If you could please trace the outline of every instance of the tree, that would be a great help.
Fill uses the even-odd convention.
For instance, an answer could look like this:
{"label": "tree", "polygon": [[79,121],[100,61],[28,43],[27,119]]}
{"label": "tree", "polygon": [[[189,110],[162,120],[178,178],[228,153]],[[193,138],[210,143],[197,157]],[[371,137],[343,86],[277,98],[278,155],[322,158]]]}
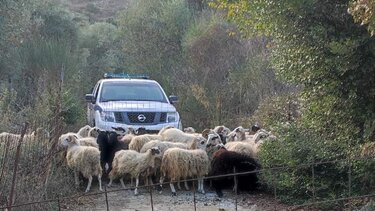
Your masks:
{"label": "tree", "polygon": [[[247,35],[261,32],[272,36],[273,41],[271,45],[272,55],[272,63],[280,77],[291,83],[303,85],[303,96],[305,100],[306,112],[305,118],[314,129],[319,128],[324,131],[329,128],[335,132],[335,138],[344,139],[356,137],[363,141],[367,139],[374,129],[373,118],[375,114],[373,93],[375,88],[374,83],[374,72],[371,68],[374,64],[374,41],[363,28],[354,23],[352,18],[347,12],[348,1],[336,0],[337,1],[315,0],[296,1],[290,0],[277,1],[269,0],[243,1],[242,0],[228,2],[224,1],[216,1],[210,4],[228,9],[228,16],[233,20],[238,23]],[[364,92],[359,90],[369,90]]]}
{"label": "tree", "polygon": [[368,29],[372,36],[374,36],[375,34],[375,1],[373,0],[356,0],[351,3],[348,12],[353,15],[354,18],[356,22],[360,23],[362,25],[367,25]]}
{"label": "tree", "polygon": [[118,23],[121,33],[122,49],[125,55],[125,66],[127,71],[137,71],[149,73],[154,78],[161,82],[167,91],[171,91],[171,87],[175,86],[175,81],[169,80],[173,77],[177,75],[182,63],[182,52],[181,43],[182,37],[191,19],[191,13],[184,0],[152,1],[154,0],[142,0],[136,2],[119,17]]}

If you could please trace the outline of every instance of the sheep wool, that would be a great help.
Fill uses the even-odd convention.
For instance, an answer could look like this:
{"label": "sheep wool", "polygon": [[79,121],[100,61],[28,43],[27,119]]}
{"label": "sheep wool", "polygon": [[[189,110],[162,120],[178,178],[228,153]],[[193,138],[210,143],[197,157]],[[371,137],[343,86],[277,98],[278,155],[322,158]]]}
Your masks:
{"label": "sheep wool", "polygon": [[100,153],[98,149],[94,147],[88,146],[80,146],[78,141],[79,140],[71,136],[64,140],[62,144],[67,147],[67,153],[66,158],[68,166],[69,167],[74,170],[75,182],[77,186],[79,185],[78,176],[78,172],[81,172],[84,177],[89,179],[89,181],[85,192],[88,192],[90,190],[93,176],[97,176],[99,183],[99,190],[102,191],[101,180],[102,169],[100,165]]}
{"label": "sheep wool", "polygon": [[140,152],[140,151],[144,144],[152,140],[159,140],[162,138],[158,135],[152,134],[144,134],[142,135],[136,136],[132,138],[131,142],[129,144],[129,148],[130,150],[134,150],[138,152]]}
{"label": "sheep wool", "polygon": [[81,127],[77,133],[80,137],[88,137],[89,135],[89,133],[92,128],[91,126],[87,125],[83,126],[82,129]]}
{"label": "sheep wool", "polygon": [[163,141],[175,142],[186,143],[190,143],[195,140],[202,138],[205,139],[199,134],[195,134],[185,133],[182,131],[178,129],[174,128],[171,128],[164,131],[164,132],[160,134],[162,142]]}
{"label": "sheep wool", "polygon": [[170,148],[165,151],[162,159],[160,184],[162,184],[165,177],[169,177],[171,182],[170,184],[171,190],[174,195],[176,195],[176,192],[173,183],[177,181],[181,178],[185,179],[185,180],[189,177],[198,177],[198,191],[204,194],[203,181],[203,177],[208,173],[209,169],[209,160],[207,154],[204,150],[200,149],[190,150],[175,148]]}
{"label": "sheep wool", "polygon": [[132,150],[121,150],[116,153],[112,165],[112,169],[109,174],[110,181],[108,185],[110,187],[114,179],[121,177],[120,180],[123,187],[125,188],[124,182],[122,177],[128,174],[133,178],[136,178],[136,182],[135,195],[139,194],[138,193],[139,176],[143,173],[149,168],[153,168],[155,165],[155,158],[161,156],[159,147],[154,147],[149,149],[144,153],[140,153],[136,151]]}
{"label": "sheep wool", "polygon": [[233,151],[243,155],[245,155],[249,156],[253,158],[257,158],[256,157],[257,150],[254,143],[249,142],[237,141],[232,141],[234,142],[229,142],[225,144],[225,148],[229,151]]}
{"label": "sheep wool", "polygon": [[[224,147],[214,153],[213,159],[211,163],[211,169],[209,175],[214,176],[227,174],[234,173],[234,171],[238,173],[243,172],[248,172],[260,169],[260,167],[256,160],[248,156],[231,151],[227,151]],[[215,189],[218,196],[221,197],[223,196],[222,189],[227,187],[231,187],[235,184],[235,190],[241,189],[242,190],[255,190],[258,185],[258,179],[256,173],[250,173],[246,174],[237,176],[237,180],[233,183],[233,177],[224,177],[212,179],[212,184]]]}

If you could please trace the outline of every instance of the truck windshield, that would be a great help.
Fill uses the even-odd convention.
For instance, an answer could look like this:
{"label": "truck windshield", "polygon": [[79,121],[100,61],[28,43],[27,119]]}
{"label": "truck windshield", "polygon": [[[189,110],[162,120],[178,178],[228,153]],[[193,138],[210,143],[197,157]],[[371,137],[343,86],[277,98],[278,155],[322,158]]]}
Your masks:
{"label": "truck windshield", "polygon": [[103,83],[100,98],[100,102],[117,101],[149,101],[168,102],[163,92],[159,86],[155,83],[133,82],[106,82],[108,83]]}

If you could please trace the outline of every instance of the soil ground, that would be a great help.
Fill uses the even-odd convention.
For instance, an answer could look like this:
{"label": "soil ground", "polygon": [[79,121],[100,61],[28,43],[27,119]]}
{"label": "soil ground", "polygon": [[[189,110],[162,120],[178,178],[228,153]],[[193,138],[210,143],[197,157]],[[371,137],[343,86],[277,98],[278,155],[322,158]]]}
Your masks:
{"label": "soil ground", "polygon": [[[237,199],[237,211],[256,211],[263,210],[267,211],[276,210],[287,210],[287,206],[274,199],[273,196],[259,192],[247,193],[241,193],[237,196],[230,190],[224,190],[224,195],[222,198],[218,198],[213,190],[206,188],[206,194],[195,193],[196,209],[198,211],[232,211],[236,210],[236,197]],[[137,196],[134,195],[134,191],[128,190],[115,191],[122,187],[118,184],[114,184],[114,186],[106,190],[115,192],[109,192],[107,196],[108,200],[108,206],[110,211],[148,211],[152,210],[151,203],[151,195],[149,190],[141,187]],[[164,186],[162,194],[155,190],[152,190],[153,209],[156,211],[177,211],[194,210],[194,196],[193,191],[177,190],[177,196],[172,196],[169,186]],[[65,210],[94,211],[108,210],[105,199],[105,193],[89,197],[82,201],[74,207],[65,207]],[[91,192],[96,191],[97,187],[93,187]]]}

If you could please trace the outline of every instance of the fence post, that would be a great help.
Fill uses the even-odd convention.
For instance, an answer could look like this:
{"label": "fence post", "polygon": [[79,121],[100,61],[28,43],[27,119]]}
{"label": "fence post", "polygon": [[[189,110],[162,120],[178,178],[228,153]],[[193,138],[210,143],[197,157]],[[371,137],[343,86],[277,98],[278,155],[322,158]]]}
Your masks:
{"label": "fence post", "polygon": [[16,180],[16,175],[18,170],[18,166],[21,154],[21,147],[24,136],[28,127],[28,123],[26,122],[22,131],[21,134],[17,147],[16,152],[16,157],[14,162],[14,166],[12,182],[10,193],[10,198],[8,204],[8,210],[11,211],[13,203],[14,197],[14,192]]}
{"label": "fence post", "polygon": [[[351,160],[349,155],[348,166],[349,164],[348,177],[348,181],[349,185],[348,183],[349,188],[348,193],[349,191],[348,196],[349,197],[351,197],[352,190],[351,186],[352,182],[352,165]],[[349,207],[351,210],[352,206],[352,203],[349,203]]]}
{"label": "fence post", "polygon": [[235,210],[237,211],[238,207],[237,208],[238,199],[237,201],[238,194],[237,196],[238,192],[238,182],[236,173],[236,169],[234,166],[233,170],[234,174],[234,182],[235,198]]}
{"label": "fence post", "polygon": [[107,211],[109,211],[109,205],[108,200],[107,189],[106,185],[104,185],[105,191],[105,197],[106,207]]}
{"label": "fence post", "polygon": [[60,200],[60,198],[59,195],[57,200],[58,206],[58,211],[61,211]]}
{"label": "fence post", "polygon": [[312,169],[312,185],[313,191],[312,189],[313,195],[313,201],[315,204],[316,200],[316,196],[315,181],[315,172],[314,168],[315,164],[315,159],[313,159],[313,162],[311,167]]}
{"label": "fence post", "polygon": [[152,211],[154,211],[153,200],[152,190],[152,186],[149,186],[150,197],[151,203],[151,207]]}
{"label": "fence post", "polygon": [[195,186],[195,182],[193,179],[193,199],[194,207],[194,211],[196,211],[196,195],[195,197],[196,191]]}
{"label": "fence post", "polygon": [[[272,170],[270,170],[270,173],[275,176],[273,176],[273,181],[274,185],[273,183],[274,189],[274,200],[276,201],[277,200],[277,196],[276,181],[276,175],[275,177],[276,174],[272,174]],[[277,209],[276,203],[274,206],[274,210],[276,211]],[[275,171],[277,170],[276,168]]]}
{"label": "fence post", "polygon": [[4,172],[6,163],[7,159],[8,161],[8,156],[10,145],[10,138],[7,138],[6,144],[5,153],[3,160],[1,172],[0,177],[0,185],[3,177],[4,178],[3,176],[5,171]]}

